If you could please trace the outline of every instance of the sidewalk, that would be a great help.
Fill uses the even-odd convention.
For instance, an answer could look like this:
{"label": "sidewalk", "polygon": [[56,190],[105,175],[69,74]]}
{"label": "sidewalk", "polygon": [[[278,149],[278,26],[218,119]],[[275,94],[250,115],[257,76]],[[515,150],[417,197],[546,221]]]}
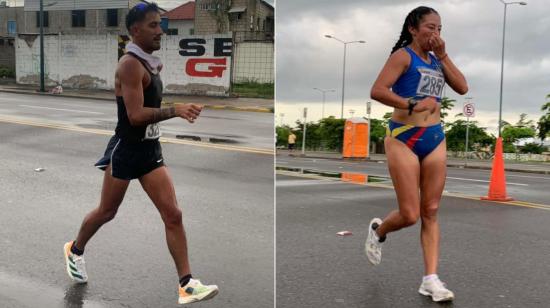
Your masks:
{"label": "sidewalk", "polygon": [[[204,105],[204,108],[211,109],[219,109],[240,111],[261,112],[273,112],[274,104],[274,100],[270,99],[246,98],[224,97],[200,96],[165,94],[163,97],[163,103],[171,104],[172,103],[196,103]],[[64,88],[62,94],[57,94],[43,93],[39,92],[39,86],[23,85],[15,84],[13,81],[0,79],[0,92],[37,95],[59,96],[63,97],[92,99],[114,101],[115,98],[114,91],[106,90],[92,89],[88,90],[84,89],[79,90]],[[51,89],[47,87],[46,90]]]}
{"label": "sidewalk", "polygon": [[[341,153],[329,152],[306,151],[304,156],[302,155],[300,150],[296,150],[292,155],[301,157],[325,159],[338,160],[355,161],[386,162],[386,156],[383,154],[371,154],[371,157],[367,159],[343,158]],[[542,174],[550,174],[550,162],[527,162],[505,161],[505,171],[516,172],[522,172]],[[448,167],[477,169],[492,170],[492,160],[487,160],[471,159],[467,160],[455,158],[448,158],[447,163]],[[276,155],[289,155],[288,150],[277,149]]]}

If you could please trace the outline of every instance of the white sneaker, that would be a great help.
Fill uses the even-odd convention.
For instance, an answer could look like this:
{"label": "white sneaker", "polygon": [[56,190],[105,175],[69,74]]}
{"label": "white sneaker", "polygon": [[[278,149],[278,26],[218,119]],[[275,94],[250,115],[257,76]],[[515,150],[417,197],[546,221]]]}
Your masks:
{"label": "white sneaker", "polygon": [[369,261],[374,265],[378,265],[381,260],[381,250],[383,243],[379,242],[378,236],[373,228],[373,225],[376,224],[379,226],[383,221],[379,218],[373,218],[369,224],[368,231],[368,235],[367,239],[365,243],[365,252],[367,256]]}
{"label": "white sneaker", "polygon": [[73,241],[65,243],[64,248],[64,254],[66,265],[66,270],[70,278],[75,281],[79,283],[87,283],[88,278],[85,267],[85,262],[83,257],[72,253],[71,248]]}
{"label": "white sneaker", "polygon": [[179,286],[179,297],[178,304],[186,304],[204,300],[210,299],[217,295],[219,291],[217,285],[204,285],[198,280],[194,279],[190,279],[187,285],[183,287]]}
{"label": "white sneaker", "polygon": [[442,282],[439,278],[435,277],[437,278],[430,279],[426,281],[423,281],[419,289],[419,293],[426,296],[431,296],[433,301],[437,302],[448,301],[452,301],[454,298],[454,293],[446,288],[446,284]]}

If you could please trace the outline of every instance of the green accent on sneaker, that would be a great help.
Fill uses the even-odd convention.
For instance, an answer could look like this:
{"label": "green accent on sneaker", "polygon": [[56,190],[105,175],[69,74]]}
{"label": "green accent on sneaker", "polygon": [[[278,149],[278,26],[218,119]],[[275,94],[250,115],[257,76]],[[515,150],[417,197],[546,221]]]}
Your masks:
{"label": "green accent on sneaker", "polygon": [[83,279],[83,277],[77,273],[71,271],[71,275],[76,278]]}
{"label": "green accent on sneaker", "polygon": [[75,268],[77,267],[75,267],[71,264],[69,264],[69,267],[72,271],[77,272],[79,271]]}

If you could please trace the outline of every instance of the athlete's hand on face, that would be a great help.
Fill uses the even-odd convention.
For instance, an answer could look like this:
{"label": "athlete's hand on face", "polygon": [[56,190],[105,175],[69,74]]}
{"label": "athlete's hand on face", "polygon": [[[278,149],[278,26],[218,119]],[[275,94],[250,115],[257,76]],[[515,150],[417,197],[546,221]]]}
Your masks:
{"label": "athlete's hand on face", "polygon": [[180,117],[187,120],[191,123],[194,123],[195,119],[199,116],[201,111],[202,111],[202,106],[190,103],[188,104],[177,104],[176,107],[176,114]]}
{"label": "athlete's hand on face", "polygon": [[413,111],[416,112],[421,112],[428,111],[432,114],[436,111],[438,103],[434,97],[426,97],[418,102],[418,104],[414,107]]}
{"label": "athlete's hand on face", "polygon": [[439,59],[443,58],[446,55],[445,44],[444,40],[440,37],[440,35],[435,32],[434,32],[429,40],[429,43],[436,57]]}

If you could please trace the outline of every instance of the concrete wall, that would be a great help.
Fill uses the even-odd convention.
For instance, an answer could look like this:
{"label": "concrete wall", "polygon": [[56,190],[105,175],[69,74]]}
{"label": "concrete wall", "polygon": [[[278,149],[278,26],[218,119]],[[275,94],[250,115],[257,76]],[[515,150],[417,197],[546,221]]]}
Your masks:
{"label": "concrete wall", "polygon": [[[65,87],[76,88],[86,88],[113,89],[115,69],[118,61],[119,36],[106,34],[81,36],[77,35],[49,35],[45,37],[45,64],[46,82],[48,86],[54,86],[60,84]],[[228,96],[230,80],[230,57],[214,57],[226,62],[227,66],[220,77],[202,77],[189,75],[186,70],[188,61],[195,59],[213,59],[215,36],[195,36],[191,38],[205,38],[205,54],[198,56],[180,56],[180,40],[190,38],[190,36],[164,36],[161,49],[154,54],[161,58],[164,65],[161,75],[166,93],[174,93]],[[19,35],[16,41],[16,78],[18,83],[27,84],[38,84],[39,76],[39,39],[37,35]],[[196,64],[196,71],[209,71],[213,64]],[[216,35],[216,38],[225,37],[232,37],[229,35]]]}
{"label": "concrete wall", "polygon": [[267,42],[243,42],[237,44],[235,47],[235,54],[234,73],[233,78],[234,82],[254,81],[261,83],[274,83],[274,44]]}

